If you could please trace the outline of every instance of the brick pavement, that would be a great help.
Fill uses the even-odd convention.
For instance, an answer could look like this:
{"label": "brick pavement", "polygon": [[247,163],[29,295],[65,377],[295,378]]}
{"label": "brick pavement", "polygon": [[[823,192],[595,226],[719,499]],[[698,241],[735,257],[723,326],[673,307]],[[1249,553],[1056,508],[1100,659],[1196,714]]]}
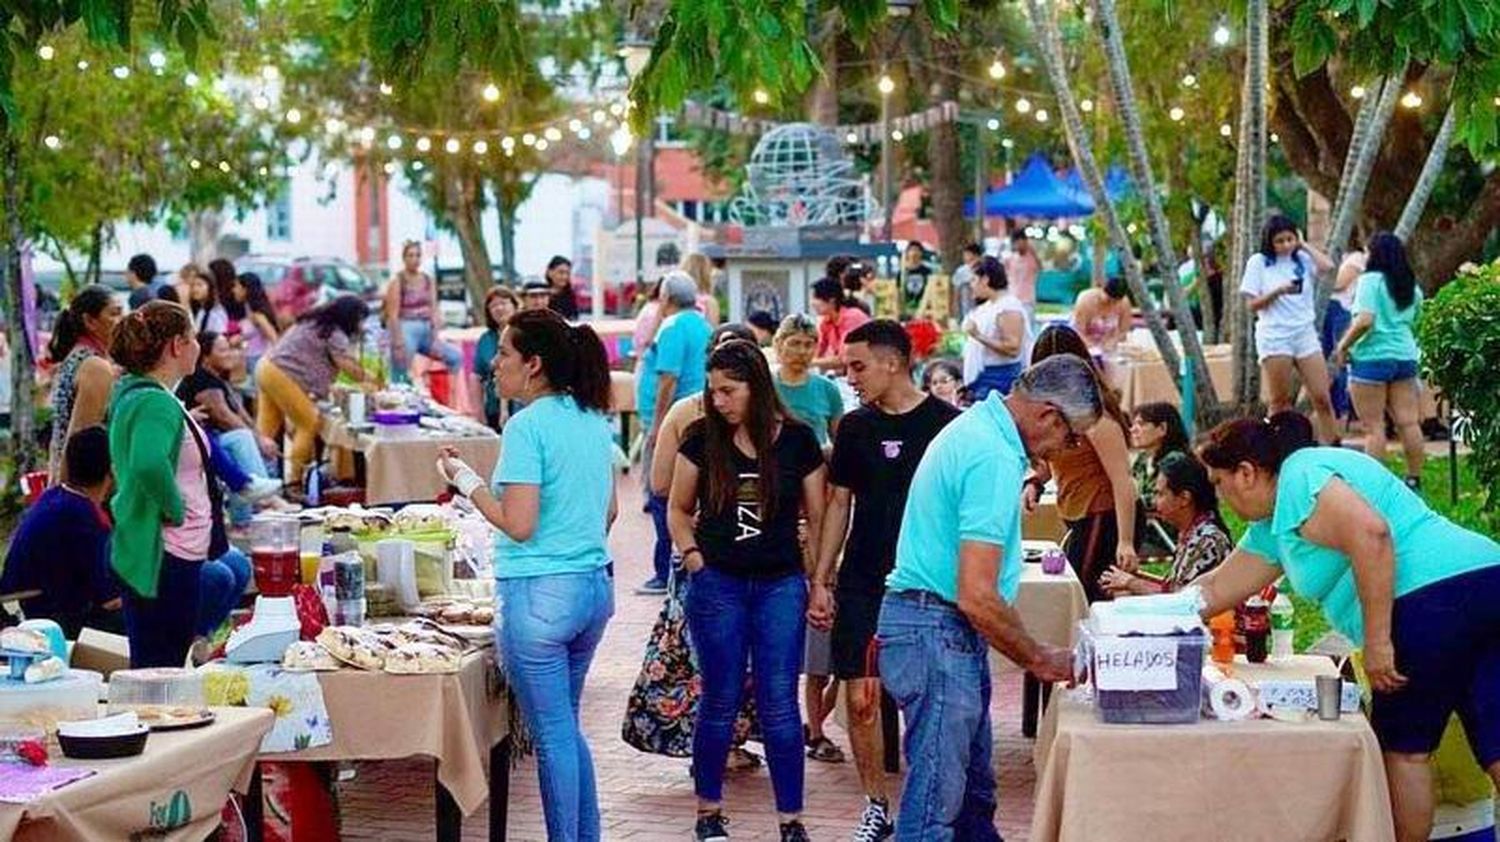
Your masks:
{"label": "brick pavement", "polygon": [[[617,563],[617,610],[593,666],[583,700],[583,720],[596,763],[605,840],[689,840],[695,805],[687,760],[643,754],[626,745],[619,736],[625,701],[639,668],[644,644],[660,606],[657,598],[632,595],[633,588],[648,576],[653,535],[649,518],[640,512],[638,486],[633,477],[621,481],[622,514],[609,542]],[[357,778],[340,786],[344,839],[414,842],[433,838],[432,761],[420,760],[359,764]],[[1000,771],[1000,829],[1007,841],[1025,840],[1030,819],[1034,784],[1030,741],[1020,736],[1020,684],[1019,673],[997,676],[994,716]],[[813,840],[847,839],[864,803],[853,763],[832,765],[807,761],[805,822]],[[768,774],[762,770],[732,776],[726,787],[726,808],[735,840],[778,839]],[[510,793],[510,840],[545,840],[534,759],[525,761],[513,771]],[[487,812],[482,808],[465,822],[464,839],[487,840]],[[831,718],[826,731],[848,753],[847,738]]]}

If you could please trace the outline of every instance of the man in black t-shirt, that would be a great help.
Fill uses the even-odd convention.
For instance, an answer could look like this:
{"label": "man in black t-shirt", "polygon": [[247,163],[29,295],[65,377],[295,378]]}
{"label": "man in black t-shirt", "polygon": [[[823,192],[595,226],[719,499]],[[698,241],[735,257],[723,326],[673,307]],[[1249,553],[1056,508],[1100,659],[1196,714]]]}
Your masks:
{"label": "man in black t-shirt", "polygon": [[[960,411],[945,402],[922,393],[911,377],[911,341],[902,327],[894,321],[874,320],[854,330],[846,338],[844,356],[849,382],[865,406],[843,417],[835,439],[829,476],[832,494],[826,511],[809,598],[809,623],[832,630],[832,663],[835,677],[845,680],[851,746],[868,801],[855,839],[881,840],[894,833],[879,751],[880,688],[873,645],[887,575],[893,567],[899,529],[912,477],[930,442]],[[853,526],[849,529],[851,501],[853,505]],[[833,573],[842,549],[843,561]]]}

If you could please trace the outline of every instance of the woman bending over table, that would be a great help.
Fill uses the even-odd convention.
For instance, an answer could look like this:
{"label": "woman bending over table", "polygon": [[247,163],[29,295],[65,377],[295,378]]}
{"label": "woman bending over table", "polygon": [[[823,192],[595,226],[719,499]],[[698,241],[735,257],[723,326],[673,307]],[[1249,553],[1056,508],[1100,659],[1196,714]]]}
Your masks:
{"label": "woman bending over table", "polygon": [[1500,543],[1460,527],[1435,512],[1394,474],[1365,454],[1338,448],[1310,447],[1291,452],[1274,423],[1257,420],[1237,420],[1216,427],[1200,452],[1221,498],[1251,525],[1237,548],[1220,568],[1197,582],[1204,619],[1225,611],[1285,575],[1296,593],[1320,605],[1333,628],[1363,649],[1365,670],[1373,689],[1372,724],[1383,750],[1398,841],[1427,840],[1435,811],[1430,759],[1453,712],[1460,717],[1476,760],[1500,784]]}
{"label": "woman bending over table", "polygon": [[571,326],[551,309],[517,312],[503,331],[494,373],[500,397],[525,403],[505,426],[500,460],[490,487],[450,449],[439,461],[439,470],[498,530],[494,563],[502,620],[496,634],[501,660],[538,747],[538,771],[549,840],[599,840],[602,832],[591,752],[579,725],[579,704],[587,672],[615,606],[605,539],[616,514],[608,360],[603,345],[590,326]]}

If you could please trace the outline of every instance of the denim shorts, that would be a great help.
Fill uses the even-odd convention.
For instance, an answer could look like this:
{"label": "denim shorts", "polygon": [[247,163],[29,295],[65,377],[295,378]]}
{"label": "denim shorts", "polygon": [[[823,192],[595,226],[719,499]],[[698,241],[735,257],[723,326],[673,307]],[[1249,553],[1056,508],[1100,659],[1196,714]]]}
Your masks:
{"label": "denim shorts", "polygon": [[1356,382],[1372,384],[1385,384],[1399,382],[1415,378],[1418,373],[1417,361],[1413,360],[1377,359],[1376,360],[1354,361],[1350,362],[1350,379]]}

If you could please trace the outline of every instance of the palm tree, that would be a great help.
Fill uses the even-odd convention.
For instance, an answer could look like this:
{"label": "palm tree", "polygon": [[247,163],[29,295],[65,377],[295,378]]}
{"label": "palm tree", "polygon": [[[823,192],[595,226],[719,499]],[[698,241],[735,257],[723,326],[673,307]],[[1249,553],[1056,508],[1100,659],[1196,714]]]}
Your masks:
{"label": "palm tree", "polygon": [[1125,130],[1132,174],[1144,202],[1148,226],[1157,254],[1161,280],[1177,325],[1184,352],[1194,367],[1195,403],[1201,418],[1216,406],[1217,398],[1191,310],[1178,282],[1175,270],[1179,263],[1171,238],[1167,219],[1162,207],[1145,142],[1139,109],[1114,0],[1093,0],[1105,44],[1110,81]]}
{"label": "palm tree", "polygon": [[1096,212],[1102,220],[1114,247],[1122,256],[1127,284],[1140,306],[1144,318],[1167,368],[1176,383],[1181,371],[1180,357],[1145,285],[1140,266],[1131,251],[1128,236],[1106,191],[1078,105],[1071,86],[1063,56],[1060,35],[1055,19],[1040,0],[1026,0],[1026,8],[1035,31],[1043,62],[1056,97],[1070,148],[1077,168],[1096,205]]}
{"label": "palm tree", "polygon": [[1403,242],[1408,241],[1420,221],[1444,165],[1456,128],[1456,108],[1450,103],[1438,133],[1429,152],[1417,182],[1400,217],[1394,232]]}
{"label": "palm tree", "polygon": [[1247,69],[1242,100],[1240,151],[1242,164],[1237,183],[1236,203],[1239,208],[1235,238],[1235,263],[1231,266],[1226,298],[1230,303],[1230,333],[1234,356],[1234,391],[1236,403],[1241,407],[1253,406],[1260,398],[1260,371],[1254,345],[1254,322],[1238,291],[1244,269],[1254,251],[1265,212],[1266,199],[1267,99],[1266,92],[1269,63],[1268,33],[1269,29],[1268,0],[1250,0],[1247,6]]}

